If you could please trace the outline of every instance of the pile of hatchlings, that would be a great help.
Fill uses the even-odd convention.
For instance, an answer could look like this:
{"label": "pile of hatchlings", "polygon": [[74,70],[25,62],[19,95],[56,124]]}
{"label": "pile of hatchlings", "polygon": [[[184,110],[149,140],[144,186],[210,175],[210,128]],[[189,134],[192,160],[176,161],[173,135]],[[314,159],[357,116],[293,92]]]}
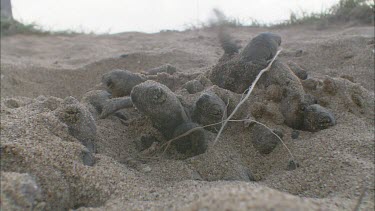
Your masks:
{"label": "pile of hatchlings", "polygon": [[[113,70],[103,75],[100,88],[86,93],[81,101],[85,107],[77,110],[84,109],[91,115],[81,115],[77,121],[69,121],[67,116],[62,117],[71,129],[72,135],[81,141],[91,152],[95,151],[94,137],[87,134],[96,134],[94,129],[96,120],[115,116],[125,121],[129,121],[129,117],[126,113],[126,109],[133,108],[142,116],[151,120],[153,127],[159,131],[166,141],[174,139],[171,144],[178,153],[185,154],[191,157],[204,153],[208,150],[209,142],[214,141],[208,139],[206,133],[217,133],[221,126],[221,122],[230,114],[237,105],[240,97],[246,94],[249,87],[262,69],[266,68],[275,56],[281,45],[281,36],[271,33],[261,33],[250,41],[241,51],[230,39],[221,37],[220,41],[225,53],[217,64],[204,73],[185,75],[179,69],[168,64],[140,73],[134,73],[127,70]],[[272,64],[270,70],[263,74],[256,86],[259,90],[263,90],[261,97],[250,101],[242,106],[250,108],[246,118],[257,120],[261,119],[265,112],[265,106],[261,99],[270,99],[275,102],[281,115],[273,120],[278,124],[283,124],[297,131],[301,130],[315,132],[334,126],[336,123],[334,115],[328,109],[318,104],[314,96],[306,93],[304,87],[314,86],[314,80],[310,80],[307,72],[294,62],[284,63],[277,58]],[[281,132],[276,130],[272,131],[260,125],[254,124],[252,132],[253,146],[262,154],[269,154],[279,143],[279,138],[269,138],[277,134],[282,138]],[[69,114],[68,109],[76,110],[74,100],[65,99],[64,115]],[[191,96],[196,96],[194,100],[184,100]],[[141,149],[147,150],[151,143]],[[170,146],[164,143],[163,147]]]}

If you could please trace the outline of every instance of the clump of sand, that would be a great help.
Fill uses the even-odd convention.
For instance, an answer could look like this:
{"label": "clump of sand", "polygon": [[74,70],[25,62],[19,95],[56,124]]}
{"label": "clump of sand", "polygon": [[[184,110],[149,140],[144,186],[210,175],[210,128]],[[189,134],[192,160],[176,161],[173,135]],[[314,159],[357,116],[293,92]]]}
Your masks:
{"label": "clump of sand", "polygon": [[[2,38],[1,85],[1,162],[2,170],[1,187],[2,209],[62,210],[67,209],[92,210],[145,210],[197,210],[206,208],[210,210],[288,209],[303,210],[350,210],[355,207],[362,191],[366,190],[361,206],[365,211],[374,208],[374,124],[373,27],[337,28],[321,31],[305,27],[273,30],[282,36],[284,52],[280,60],[285,62],[291,60],[302,66],[309,73],[309,78],[302,82],[305,91],[316,98],[318,102],[334,113],[337,124],[331,128],[317,132],[299,131],[298,139],[292,139],[293,130],[284,124],[276,101],[263,97],[265,92],[277,92],[257,88],[249,101],[257,101],[256,105],[247,104],[239,113],[238,119],[252,113],[257,114],[259,108],[263,113],[258,120],[283,133],[283,139],[298,161],[299,167],[294,170],[287,169],[290,156],[285,148],[280,144],[268,155],[261,154],[251,143],[252,127],[241,122],[229,123],[216,146],[211,146],[216,133],[209,132],[209,149],[206,153],[190,158],[182,158],[172,153],[159,157],[140,156],[137,145],[142,136],[153,136],[162,143],[167,141],[152,125],[151,120],[141,114],[134,108],[125,109],[129,119],[125,121],[115,116],[96,120],[95,152],[90,151],[59,116],[67,97],[76,98],[77,106],[85,106],[78,102],[86,91],[94,89],[104,73],[116,68],[139,72],[168,63],[177,67],[190,77],[206,72],[218,60],[222,53],[215,31],[208,30],[184,32],[172,32],[149,35],[121,34],[117,35],[64,37],[54,36],[17,36]],[[237,28],[232,32],[233,36],[244,44],[263,29]],[[182,80],[180,84],[170,84],[185,104],[193,102],[200,96],[180,89],[186,81]],[[213,87],[222,97],[229,96],[234,102],[242,96]],[[171,81],[164,73],[155,79]],[[75,43],[81,43],[81,48],[68,48]],[[87,165],[87,155],[91,160],[93,165]],[[125,52],[128,56],[117,57]],[[32,52],[36,48],[40,53]]]}

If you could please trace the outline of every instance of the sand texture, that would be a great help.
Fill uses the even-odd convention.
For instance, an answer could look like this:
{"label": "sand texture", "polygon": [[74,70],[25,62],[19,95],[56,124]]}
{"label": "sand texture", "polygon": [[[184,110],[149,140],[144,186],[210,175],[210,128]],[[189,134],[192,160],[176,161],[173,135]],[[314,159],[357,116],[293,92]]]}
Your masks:
{"label": "sand texture", "polygon": [[[215,28],[180,32],[163,32],[154,34],[126,33],[111,35],[86,35],[64,36],[16,35],[1,38],[1,210],[233,210],[354,210],[361,197],[360,210],[374,210],[374,149],[374,27],[341,25],[319,30],[311,26],[298,26],[270,29],[241,27],[228,29],[232,37],[243,48],[254,36],[267,30],[282,36],[282,51],[275,65],[288,64],[291,69],[298,67],[307,72],[307,79],[303,80],[294,75],[286,85],[283,80],[283,67],[273,67],[264,77],[269,77],[272,85],[266,86],[264,81],[257,85],[249,99],[239,110],[234,119],[254,118],[281,134],[283,141],[293,154],[294,160],[284,146],[271,136],[263,126],[246,122],[229,122],[217,144],[213,145],[217,128],[208,128],[206,133],[208,151],[193,157],[179,152],[173,144],[164,154],[161,146],[169,140],[152,125],[156,116],[149,117],[134,107],[128,107],[102,119],[87,102],[87,91],[103,90],[102,75],[116,69],[128,70],[133,73],[143,73],[142,80],[153,80],[162,83],[176,95],[170,102],[180,101],[179,108],[189,116],[193,115],[193,106],[203,92],[214,93],[223,101],[221,108],[226,107],[229,114],[241,98],[240,94],[214,86],[207,76],[218,63],[223,54]],[[332,113],[337,121],[334,126],[315,132],[294,129],[288,126],[283,108],[290,109],[284,102],[289,93],[279,93],[280,89],[295,82],[295,89],[306,93]],[[166,64],[176,68],[171,72],[152,75],[146,72]],[[253,143],[260,138],[256,134],[263,134],[260,140],[269,141],[273,148],[269,152]],[[299,166],[294,170],[290,160],[297,161]],[[144,145],[149,139],[153,145]]]}

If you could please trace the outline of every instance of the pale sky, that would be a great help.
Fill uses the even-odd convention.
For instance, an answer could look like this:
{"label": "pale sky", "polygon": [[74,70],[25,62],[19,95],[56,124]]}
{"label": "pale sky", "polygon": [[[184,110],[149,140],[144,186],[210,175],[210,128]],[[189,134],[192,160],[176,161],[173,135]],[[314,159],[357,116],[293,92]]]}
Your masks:
{"label": "pale sky", "polygon": [[206,22],[213,16],[212,9],[217,8],[224,12],[228,17],[237,18],[244,21],[248,20],[255,19],[264,23],[273,23],[289,19],[291,11],[319,12],[330,7],[339,1],[337,0],[105,0],[12,0],[13,12],[15,18],[26,23],[35,23],[48,30],[66,30],[68,29],[89,32],[104,33],[108,32],[115,33],[129,31],[135,31],[151,33],[158,32],[163,29],[178,30],[186,29],[190,25],[195,25],[199,22]]}

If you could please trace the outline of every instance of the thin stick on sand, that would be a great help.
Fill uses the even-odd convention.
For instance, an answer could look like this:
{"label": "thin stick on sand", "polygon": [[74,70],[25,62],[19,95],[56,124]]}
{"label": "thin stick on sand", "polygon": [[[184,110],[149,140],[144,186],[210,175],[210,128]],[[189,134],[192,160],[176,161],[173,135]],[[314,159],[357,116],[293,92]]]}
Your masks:
{"label": "thin stick on sand", "polygon": [[282,49],[279,49],[271,61],[265,69],[261,70],[254,81],[251,85],[248,90],[249,90],[245,97],[239,102],[233,111],[229,116],[223,123],[213,143],[213,145],[215,145],[219,139],[221,134],[223,131],[228,121],[232,118],[239,108],[249,97],[258,81],[263,74],[264,73],[270,69],[273,63]]}
{"label": "thin stick on sand", "polygon": [[359,197],[355,207],[353,210],[354,211],[358,211],[360,210],[360,206],[365,195],[367,190],[368,189],[364,186],[362,191],[360,197]]}

